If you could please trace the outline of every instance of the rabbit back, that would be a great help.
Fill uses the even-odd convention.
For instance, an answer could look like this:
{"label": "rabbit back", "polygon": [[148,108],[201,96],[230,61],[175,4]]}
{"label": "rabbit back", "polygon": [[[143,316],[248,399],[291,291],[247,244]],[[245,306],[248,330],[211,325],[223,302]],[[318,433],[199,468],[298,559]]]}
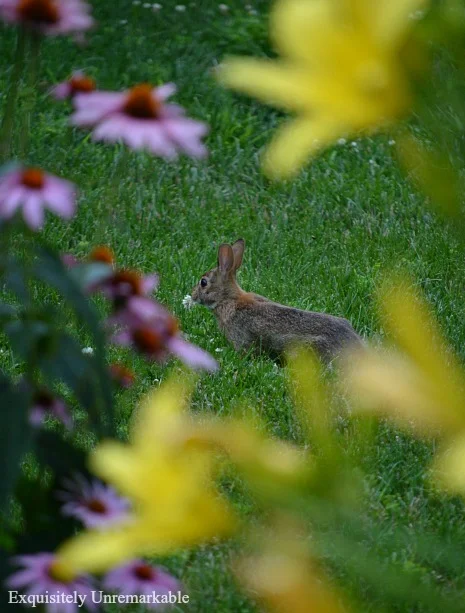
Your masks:
{"label": "rabbit back", "polygon": [[261,301],[253,296],[242,305],[238,305],[221,327],[228,338],[234,345],[236,349],[243,349],[255,345],[272,354],[281,354],[293,345],[302,344],[311,346],[324,361],[330,360],[350,345],[362,344],[360,338],[346,319],[322,313],[307,311],[282,305],[269,301]]}

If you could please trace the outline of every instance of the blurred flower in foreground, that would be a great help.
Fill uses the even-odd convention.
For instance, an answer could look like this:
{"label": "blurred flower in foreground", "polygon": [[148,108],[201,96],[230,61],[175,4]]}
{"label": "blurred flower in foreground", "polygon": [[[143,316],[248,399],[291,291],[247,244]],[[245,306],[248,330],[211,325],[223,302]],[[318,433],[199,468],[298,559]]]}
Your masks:
{"label": "blurred flower in foreground", "polygon": [[381,292],[383,323],[390,332],[400,351],[383,351],[367,350],[351,356],[345,368],[347,386],[354,397],[355,407],[360,410],[381,412],[393,416],[400,424],[430,435],[443,434],[444,446],[437,459],[437,475],[444,485],[453,490],[465,492],[465,434],[465,373],[453,354],[446,349],[446,345],[425,303],[404,283],[397,283],[395,288]]}
{"label": "blurred flower in foreground", "polygon": [[157,274],[143,276],[133,270],[121,269],[115,271],[111,276],[107,278],[99,284],[95,286],[94,290],[100,290],[106,297],[112,301],[115,313],[119,313],[122,319],[128,319],[131,323],[134,317],[145,319],[159,315],[162,307],[158,308],[156,303],[147,298],[158,286],[159,282],[159,278]]}
{"label": "blurred flower in foreground", "polygon": [[67,490],[59,493],[59,499],[65,502],[61,510],[64,515],[76,518],[89,528],[106,528],[114,524],[122,523],[130,518],[130,504],[128,500],[118,495],[113,488],[96,480],[89,482],[81,475],[76,475],[74,479],[68,479],[64,483]]}
{"label": "blurred flower in foreground", "polygon": [[100,445],[91,456],[91,468],[95,473],[114,486],[134,503],[134,519],[119,529],[85,532],[64,544],[58,552],[58,559],[68,568],[78,573],[82,571],[99,572],[139,555],[165,554],[181,547],[193,545],[230,532],[233,527],[232,515],[227,504],[216,491],[212,481],[215,460],[207,447],[186,444],[186,435],[189,431],[191,420],[184,407],[187,390],[185,384],[172,380],[146,398],[137,414],[131,429],[130,444],[109,441]]}
{"label": "blurred flower in foreground", "polygon": [[296,113],[297,118],[280,129],[265,154],[264,165],[266,173],[273,177],[286,177],[296,172],[308,157],[313,156],[342,136],[372,131],[399,119],[407,113],[411,104],[411,93],[404,62],[401,55],[414,22],[408,17],[411,13],[425,4],[424,0],[391,0],[387,2],[373,2],[369,0],[348,0],[341,4],[335,0],[278,0],[271,16],[271,37],[284,58],[277,61],[239,58],[227,60],[219,72],[220,79],[225,85],[254,96],[265,102]]}
{"label": "blurred flower in foreground", "polygon": [[93,92],[96,88],[95,80],[86,76],[82,71],[76,71],[69,80],[59,83],[50,90],[51,95],[58,100],[61,100],[74,97],[78,93],[83,94]]}
{"label": "blurred flower in foreground", "polygon": [[[169,574],[161,568],[147,563],[140,559],[136,559],[112,570],[103,578],[103,588],[107,591],[111,591],[126,595],[142,594],[143,595],[152,595],[153,590],[160,597],[164,595],[175,594],[181,590],[181,584],[176,578]],[[151,605],[145,605],[150,608],[161,608],[156,602]]]}
{"label": "blurred flower in foreground", "polygon": [[127,388],[131,387],[134,383],[136,378],[134,372],[130,369],[121,364],[115,363],[110,365],[110,373],[113,379],[119,386],[123,388]]}
{"label": "blurred flower in foreground", "polygon": [[23,25],[46,35],[57,35],[82,32],[92,27],[94,21],[90,14],[90,7],[88,3],[81,0],[0,0],[0,17],[7,22]]}
{"label": "blurred flower in foreground", "polygon": [[15,214],[18,209],[22,208],[22,214],[26,223],[31,229],[35,230],[41,227],[44,221],[44,209],[47,208],[57,215],[66,219],[70,219],[74,215],[76,207],[76,190],[74,185],[70,182],[44,172],[37,168],[23,168],[11,170],[0,175],[0,218],[9,219]]}
{"label": "blurred flower in foreground", "polygon": [[78,127],[94,127],[93,139],[113,142],[122,141],[134,149],[145,149],[156,155],[175,160],[179,151],[193,157],[205,157],[208,151],[200,139],[208,132],[207,124],[185,117],[183,110],[180,106],[164,102],[177,90],[173,84],[167,84],[154,88],[147,84],[142,84],[124,92],[111,92],[99,91],[74,96],[75,113],[71,116],[71,122]]}
{"label": "blurred flower in foreground", "polygon": [[33,426],[38,426],[42,425],[47,416],[52,416],[63,424],[66,428],[71,429],[73,425],[73,421],[65,405],[64,401],[52,395],[46,390],[43,389],[36,392],[33,396],[32,403],[32,407],[30,411],[29,420]]}
{"label": "blurred flower in foreground", "polygon": [[306,551],[305,534],[294,534],[287,528],[277,525],[261,543],[261,552],[242,559],[236,566],[236,572],[241,582],[248,590],[251,596],[264,604],[267,610],[276,613],[310,613],[347,613],[348,609],[342,604],[323,579]]}
{"label": "blurred flower in foreground", "polygon": [[57,560],[55,555],[50,553],[38,553],[30,555],[24,555],[13,558],[13,562],[23,567],[7,579],[6,584],[9,588],[20,589],[22,593],[36,599],[36,603],[40,602],[39,598],[51,594],[60,594],[71,597],[72,603],[60,605],[55,603],[50,606],[45,605],[45,610],[51,613],[63,612],[70,613],[80,611],[76,594],[85,598],[87,608],[92,611],[98,609],[92,601],[92,590],[95,589],[88,576],[71,577]]}
{"label": "blurred flower in foreground", "polygon": [[203,420],[194,426],[190,435],[190,443],[196,445],[205,445],[222,451],[230,459],[241,475],[260,498],[270,500],[282,502],[291,491],[296,492],[307,482],[312,470],[312,466],[306,453],[302,450],[286,442],[271,438],[264,431],[261,423],[255,420],[236,417],[232,418]]}
{"label": "blurred flower in foreground", "polygon": [[183,339],[180,333],[177,320],[160,305],[153,303],[154,307],[158,308],[159,314],[145,321],[137,320],[129,323],[126,328],[116,333],[111,340],[117,344],[133,347],[148,358],[160,362],[164,362],[169,358],[170,354],[176,356],[188,366],[195,369],[203,369],[215,371],[219,368],[217,362],[205,351]]}

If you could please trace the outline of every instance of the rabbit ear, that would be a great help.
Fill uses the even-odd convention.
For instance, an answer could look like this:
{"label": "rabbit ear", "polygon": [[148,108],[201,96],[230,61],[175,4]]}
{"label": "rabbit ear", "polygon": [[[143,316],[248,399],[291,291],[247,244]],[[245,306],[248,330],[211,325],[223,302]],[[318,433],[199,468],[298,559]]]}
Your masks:
{"label": "rabbit ear", "polygon": [[241,266],[245,247],[245,243],[244,239],[240,238],[233,243],[232,248],[234,256],[234,269],[237,270]]}
{"label": "rabbit ear", "polygon": [[232,247],[228,244],[221,244],[218,251],[218,267],[220,271],[224,274],[229,273],[233,269],[234,265],[234,255]]}

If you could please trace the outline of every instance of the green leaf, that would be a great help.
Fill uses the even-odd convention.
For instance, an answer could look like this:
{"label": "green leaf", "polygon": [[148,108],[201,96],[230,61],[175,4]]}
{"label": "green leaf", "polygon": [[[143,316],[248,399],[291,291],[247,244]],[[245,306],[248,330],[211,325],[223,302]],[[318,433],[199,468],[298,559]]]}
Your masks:
{"label": "green leaf", "polygon": [[14,487],[20,471],[20,463],[25,452],[30,448],[32,441],[32,431],[28,422],[28,410],[30,406],[30,392],[24,387],[14,385],[4,374],[0,374],[0,465],[2,469],[2,477],[0,481],[0,510],[4,508]]}

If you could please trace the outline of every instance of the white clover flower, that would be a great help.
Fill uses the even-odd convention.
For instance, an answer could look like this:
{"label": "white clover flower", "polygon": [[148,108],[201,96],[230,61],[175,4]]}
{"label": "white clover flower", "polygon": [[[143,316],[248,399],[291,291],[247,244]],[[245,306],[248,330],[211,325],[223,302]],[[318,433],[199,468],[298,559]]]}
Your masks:
{"label": "white clover flower", "polygon": [[248,12],[249,15],[254,16],[258,15],[258,11],[254,9],[250,9]]}
{"label": "white clover flower", "polygon": [[228,5],[224,4],[219,4],[218,7],[219,11],[223,13],[227,13],[230,10]]}
{"label": "white clover flower", "polygon": [[85,355],[93,355],[94,351],[94,349],[92,347],[88,346],[89,347],[85,347],[82,349],[82,353]]}
{"label": "white clover flower", "polygon": [[346,138],[339,138],[337,142],[338,145],[345,145],[347,142]]}
{"label": "white clover flower", "polygon": [[158,3],[154,3],[153,5],[152,3],[152,10],[154,11],[158,11],[162,9],[162,5]]}
{"label": "white clover flower", "polygon": [[396,143],[397,142],[393,139],[391,139],[388,141],[388,145],[391,146],[395,145]]}
{"label": "white clover flower", "polygon": [[188,294],[183,298],[182,303],[183,307],[188,310],[192,308],[195,304],[194,300],[193,300],[191,295]]}
{"label": "white clover flower", "polygon": [[223,349],[221,348],[215,348],[215,352],[218,353],[224,352],[223,351]]}
{"label": "white clover flower", "polygon": [[127,19],[123,19],[119,21],[120,25],[125,25],[129,22],[128,21]]}
{"label": "white clover flower", "polygon": [[186,6],[184,5],[176,5],[175,8],[176,11],[179,12],[185,12],[186,10]]}

